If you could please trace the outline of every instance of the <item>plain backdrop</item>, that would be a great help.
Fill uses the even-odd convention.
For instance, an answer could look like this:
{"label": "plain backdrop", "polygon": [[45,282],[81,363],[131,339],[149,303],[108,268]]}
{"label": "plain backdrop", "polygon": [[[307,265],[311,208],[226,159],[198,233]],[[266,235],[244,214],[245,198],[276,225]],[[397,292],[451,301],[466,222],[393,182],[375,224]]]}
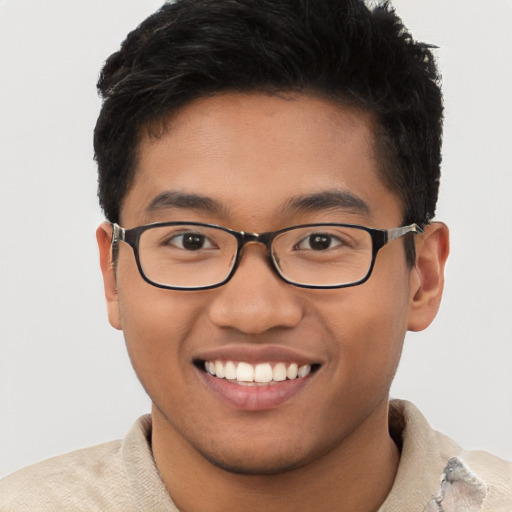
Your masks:
{"label": "plain backdrop", "polygon": [[[95,228],[103,218],[96,201],[96,174],[92,148],[92,133],[100,104],[94,88],[102,62],[116,49],[129,31],[162,4],[157,0],[0,0],[0,472],[0,476],[43,458],[123,436],[138,415],[149,412],[150,404],[132,372],[121,335],[107,323],[95,239]],[[442,187],[437,217],[451,227],[452,253],[447,267],[445,296],[438,318],[426,332],[408,335],[402,362],[391,394],[416,402],[434,427],[450,435],[467,449],[482,448],[512,460],[512,226],[512,0],[395,0],[395,7],[417,39],[439,45],[435,51],[443,77],[446,112]]]}

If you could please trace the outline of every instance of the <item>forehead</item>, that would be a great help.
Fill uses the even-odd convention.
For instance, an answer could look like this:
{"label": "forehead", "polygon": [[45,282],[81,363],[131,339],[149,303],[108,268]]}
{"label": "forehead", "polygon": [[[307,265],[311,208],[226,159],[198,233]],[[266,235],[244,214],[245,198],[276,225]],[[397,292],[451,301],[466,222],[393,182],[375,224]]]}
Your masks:
{"label": "forehead", "polygon": [[[138,166],[134,181],[125,199],[121,217],[124,224],[165,220],[154,216],[155,208],[150,208],[156,197],[167,194],[192,194],[212,199],[227,220],[232,216],[254,221],[273,218],[296,198],[323,193],[350,194],[369,206],[367,215],[378,215],[382,208],[398,208],[397,199],[384,185],[379,177],[378,164],[374,156],[373,119],[370,114],[315,97],[303,95],[271,96],[257,93],[249,94],[231,93],[197,100],[179,110],[166,120],[165,129],[157,137],[149,131],[140,140]],[[152,213],[148,219],[148,207]]]}

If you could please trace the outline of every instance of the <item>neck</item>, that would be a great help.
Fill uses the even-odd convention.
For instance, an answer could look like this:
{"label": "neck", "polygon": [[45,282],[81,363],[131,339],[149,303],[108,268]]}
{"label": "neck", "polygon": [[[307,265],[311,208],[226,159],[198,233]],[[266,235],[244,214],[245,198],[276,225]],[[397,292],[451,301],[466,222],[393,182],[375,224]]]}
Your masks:
{"label": "neck", "polygon": [[384,501],[393,484],[399,461],[399,452],[388,432],[388,405],[385,401],[359,428],[334,449],[302,467],[279,474],[265,475],[245,475],[235,474],[215,466],[195,451],[179,434],[172,430],[157,409],[153,407],[153,431],[152,440],[154,457],[162,479],[172,499],[181,512],[233,512],[238,511],[295,512],[299,510],[315,510],[343,512],[348,511],[371,512],[377,510]]}

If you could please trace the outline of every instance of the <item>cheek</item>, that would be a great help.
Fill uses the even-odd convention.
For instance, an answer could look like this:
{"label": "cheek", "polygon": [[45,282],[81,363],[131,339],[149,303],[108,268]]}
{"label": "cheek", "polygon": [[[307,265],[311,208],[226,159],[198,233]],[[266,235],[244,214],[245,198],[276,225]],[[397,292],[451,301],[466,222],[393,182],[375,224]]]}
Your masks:
{"label": "cheek", "polygon": [[[197,309],[193,305],[173,296],[173,292],[159,289],[147,285],[141,287],[146,293],[137,292],[137,288],[130,289],[130,294],[124,294],[120,288],[120,313],[123,330],[128,347],[133,349],[138,348],[146,353],[170,351],[179,349],[184,339],[193,327],[193,322],[197,315]],[[153,288],[148,291],[149,287]]]}
{"label": "cheek", "polygon": [[130,346],[137,345],[144,345],[146,350],[150,350],[151,345],[168,344],[174,339],[180,339],[189,327],[190,318],[195,311],[196,301],[192,300],[185,293],[162,289],[149,284],[140,275],[133,255],[127,250],[119,255],[118,274],[118,289],[121,326],[127,342]]}
{"label": "cheek", "polygon": [[184,292],[175,292],[158,288],[148,284],[140,276],[135,265],[123,267],[123,272],[119,273],[118,285],[121,326],[132,365],[140,381],[148,393],[152,395],[158,386],[177,385],[183,379],[182,370],[190,361],[184,342],[196,326],[196,320],[200,315],[199,311],[201,307],[196,297],[184,296]]}
{"label": "cheek", "polygon": [[179,301],[155,300],[151,294],[126,299],[121,295],[121,311],[125,341],[130,361],[139,381],[152,401],[157,404],[165,404],[166,410],[180,410],[184,407],[183,398],[187,396],[190,374],[191,357],[187,354],[185,340],[192,328],[191,324],[195,315]]}
{"label": "cheek", "polygon": [[323,321],[329,331],[329,339],[336,340],[337,370],[339,378],[354,394],[354,399],[365,394],[373,394],[380,388],[387,392],[397,368],[407,327],[408,309],[408,292],[407,279],[395,280],[393,285],[381,283],[377,278],[372,284],[372,277],[368,282],[352,289],[345,290],[346,294],[340,301],[331,300],[328,308],[329,312],[324,316]]}

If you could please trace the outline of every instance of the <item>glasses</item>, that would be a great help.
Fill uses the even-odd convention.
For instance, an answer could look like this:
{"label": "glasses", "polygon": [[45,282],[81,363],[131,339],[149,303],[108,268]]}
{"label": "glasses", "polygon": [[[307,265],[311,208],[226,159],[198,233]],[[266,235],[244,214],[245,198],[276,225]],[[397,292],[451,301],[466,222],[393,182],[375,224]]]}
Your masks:
{"label": "glasses", "polygon": [[162,288],[176,290],[204,290],[218,287],[228,282],[234,274],[240,261],[244,245],[251,243],[263,243],[267,249],[271,266],[281,279],[292,285],[305,288],[320,289],[341,288],[362,284],[370,277],[378,251],[386,244],[409,233],[423,233],[422,229],[416,224],[389,229],[375,229],[356,225],[332,223],[298,225],[262,234],[241,232],[215,225],[195,222],[167,222],[144,225],[127,230],[113,223],[112,244],[114,248],[121,240],[132,247],[140,274],[149,284]]}

